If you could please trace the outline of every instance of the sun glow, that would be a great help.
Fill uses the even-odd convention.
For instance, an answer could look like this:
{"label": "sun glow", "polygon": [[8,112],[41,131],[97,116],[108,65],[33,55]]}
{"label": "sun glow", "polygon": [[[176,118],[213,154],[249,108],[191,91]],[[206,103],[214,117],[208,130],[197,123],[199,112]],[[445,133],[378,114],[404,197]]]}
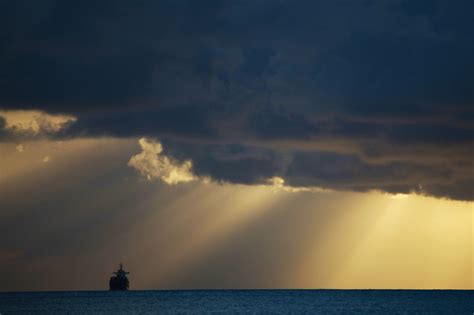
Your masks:
{"label": "sun glow", "polygon": [[[0,192],[3,196],[24,202],[26,209],[4,208],[0,214],[7,218],[27,212],[33,214],[48,210],[50,235],[43,236],[39,233],[33,244],[35,250],[43,241],[49,246],[57,230],[72,229],[79,224],[83,225],[80,245],[66,243],[75,250],[55,255],[33,257],[25,265],[22,253],[32,252],[31,248],[19,248],[16,256],[8,252],[0,253],[0,263],[15,265],[21,276],[28,270],[41,270],[48,274],[61,274],[50,289],[65,288],[69,267],[98,261],[107,273],[111,264],[124,260],[133,272],[134,287],[144,289],[169,288],[453,288],[473,289],[474,217],[473,203],[432,198],[414,194],[396,195],[374,192],[359,193],[286,189],[284,178],[274,178],[268,184],[252,185],[221,184],[200,180],[173,185],[160,181],[144,180],[125,164],[137,149],[136,139],[119,140],[109,139],[79,139],[61,142],[45,141],[23,142],[20,151],[15,143],[1,144],[0,163],[10,166],[0,173]],[[106,185],[90,189],[89,183],[111,175]],[[102,287],[99,274],[89,276],[98,290]],[[50,210],[39,207],[45,200],[51,200],[49,204],[59,206]],[[39,217],[33,215],[28,229],[36,229]],[[41,161],[46,155],[52,157],[47,164]],[[87,288],[94,287],[91,283],[84,283]],[[23,232],[17,238],[28,237]],[[124,175],[116,175],[119,169]]]}
{"label": "sun glow", "polygon": [[[326,278],[326,287],[343,288],[454,288],[467,289],[473,287],[472,274],[473,259],[472,242],[472,218],[474,210],[472,203],[443,200],[411,194],[401,199],[388,198],[386,194],[372,193],[368,195],[355,195],[347,200],[352,205],[342,210],[328,233],[313,247],[316,253],[321,251],[330,253],[339,252],[337,259],[337,268],[332,269],[332,275]],[[311,258],[316,274],[321,256],[317,254]]]}

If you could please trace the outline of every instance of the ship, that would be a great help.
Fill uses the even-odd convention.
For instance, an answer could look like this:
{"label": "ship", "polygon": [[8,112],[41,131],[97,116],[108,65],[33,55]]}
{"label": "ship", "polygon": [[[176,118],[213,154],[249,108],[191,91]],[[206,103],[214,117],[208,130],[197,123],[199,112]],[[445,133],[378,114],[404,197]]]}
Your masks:
{"label": "ship", "polygon": [[129,273],[124,270],[123,267],[122,263],[120,263],[119,268],[116,272],[112,272],[115,276],[110,277],[109,286],[110,291],[127,291],[129,287],[129,281],[127,277]]}

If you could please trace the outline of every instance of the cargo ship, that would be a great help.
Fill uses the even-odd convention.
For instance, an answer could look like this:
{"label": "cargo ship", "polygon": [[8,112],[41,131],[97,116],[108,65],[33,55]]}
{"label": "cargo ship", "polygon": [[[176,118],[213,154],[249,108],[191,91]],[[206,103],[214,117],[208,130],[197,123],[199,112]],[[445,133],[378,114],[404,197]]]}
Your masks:
{"label": "cargo ship", "polygon": [[123,268],[122,263],[120,263],[118,271],[113,273],[115,276],[110,277],[109,286],[110,291],[124,291],[128,290],[129,286],[129,281],[127,277],[128,273],[130,272],[126,272]]}

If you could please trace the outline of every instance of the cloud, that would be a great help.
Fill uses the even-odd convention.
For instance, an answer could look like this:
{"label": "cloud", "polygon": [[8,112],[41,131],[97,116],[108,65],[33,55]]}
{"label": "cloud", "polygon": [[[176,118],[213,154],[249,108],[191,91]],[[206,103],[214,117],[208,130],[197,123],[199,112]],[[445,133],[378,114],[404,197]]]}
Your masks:
{"label": "cloud", "polygon": [[[183,1],[178,3],[160,2],[133,4],[117,1],[97,4],[89,0],[80,6],[50,0],[48,5],[39,5],[31,1],[10,2],[2,6],[2,45],[5,49],[1,64],[4,74],[0,80],[3,91],[0,104],[8,108],[41,108],[50,112],[67,111],[75,114],[93,111],[98,107],[111,109],[133,107],[177,106],[222,107],[269,104],[314,114],[338,111],[360,115],[395,115],[399,117],[422,115],[428,111],[438,114],[450,106],[468,109],[474,97],[469,84],[473,69],[472,56],[474,46],[470,38],[473,5],[471,1],[461,1],[454,4],[436,1],[415,1],[417,5],[406,5],[407,1],[356,2],[299,1],[297,5],[290,1],[262,1],[237,5],[222,1]],[[125,6],[127,10],[126,17],[122,11]]]}
{"label": "cloud", "polygon": [[[195,177],[208,176],[215,180],[246,184],[261,184],[270,177],[282,177],[288,186],[322,186],[328,189],[373,189],[401,193],[423,185],[426,194],[471,200],[474,196],[461,184],[473,182],[474,96],[472,81],[474,74],[474,44],[472,38],[474,3],[467,0],[454,3],[440,0],[426,1],[297,1],[244,1],[237,4],[224,1],[166,1],[139,3],[85,1],[80,5],[51,0],[44,4],[23,0],[0,4],[0,43],[2,48],[0,87],[0,105],[6,110],[32,110],[78,118],[69,128],[40,127],[42,137],[143,137],[160,139],[178,160],[192,160]],[[18,135],[0,118],[0,139],[19,139]],[[325,155],[333,156],[332,175],[325,167],[329,162],[317,158]],[[231,157],[221,153],[231,147],[241,151]],[[31,137],[36,127],[27,127]],[[313,158],[300,158],[305,152]]]}
{"label": "cloud", "polygon": [[[160,141],[142,138],[138,140],[142,152],[131,157],[128,163],[129,166],[136,169],[140,174],[150,180],[159,179],[170,185],[181,183],[185,183],[193,181],[200,181],[206,183],[217,179],[206,174],[198,177],[194,172],[193,167],[193,163],[190,159],[181,162],[170,156],[163,153],[163,147]],[[329,191],[316,187],[292,187],[285,185],[285,180],[277,176],[269,178],[259,177],[260,186],[272,188],[274,192],[282,191],[289,192],[316,192]],[[222,150],[219,154],[230,161],[239,161],[239,154],[229,156]],[[219,182],[228,183],[236,183],[237,179],[222,178]],[[239,172],[248,173],[248,170],[243,169]],[[243,166],[247,167],[251,166],[244,162]]]}
{"label": "cloud", "polygon": [[325,193],[331,192],[331,190],[319,188],[320,187],[297,187],[287,186],[284,179],[280,177],[276,176],[275,177],[269,178],[267,181],[268,185],[272,188],[274,192],[282,191],[295,193],[296,192],[327,192]]}
{"label": "cloud", "polygon": [[[22,137],[27,138],[42,136],[53,135],[65,129],[75,122],[76,122],[77,118],[71,115],[59,114],[52,115],[42,111],[32,110],[13,110],[1,111],[0,109],[0,118],[3,118],[4,122],[3,126],[3,132],[8,133],[13,137],[16,138]],[[18,148],[21,153],[22,151],[19,146]]]}
{"label": "cloud", "polygon": [[163,148],[160,142],[149,140],[145,138],[141,138],[139,142],[142,152],[131,157],[128,163],[129,166],[134,168],[150,180],[155,179],[159,179],[170,185],[197,180],[197,178],[192,171],[192,162],[188,160],[180,162],[169,156],[163,155]]}
{"label": "cloud", "polygon": [[[453,152],[454,148],[441,150],[436,147],[415,148],[410,156],[408,149],[393,147],[383,153],[369,152],[365,154],[353,143],[346,144],[340,142],[339,147],[316,141],[305,144],[288,142],[279,144],[264,143],[241,145],[192,143],[166,140],[166,149],[175,156],[193,161],[193,173],[200,177],[208,177],[215,181],[251,185],[277,185],[284,179],[284,188],[302,191],[336,190],[351,191],[382,191],[392,193],[414,193],[461,200],[472,200],[472,185],[468,184],[474,176],[472,169],[473,163],[468,154],[472,148],[467,146],[465,151]],[[435,156],[430,157],[429,152]]]}

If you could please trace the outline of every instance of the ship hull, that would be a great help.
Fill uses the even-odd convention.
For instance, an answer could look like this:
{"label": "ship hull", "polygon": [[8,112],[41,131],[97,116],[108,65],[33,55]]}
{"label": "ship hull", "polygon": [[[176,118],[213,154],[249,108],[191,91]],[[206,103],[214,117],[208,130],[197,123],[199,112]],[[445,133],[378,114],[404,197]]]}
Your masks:
{"label": "ship hull", "polygon": [[129,287],[129,283],[127,278],[125,278],[111,277],[109,283],[109,290],[112,291],[127,291]]}

